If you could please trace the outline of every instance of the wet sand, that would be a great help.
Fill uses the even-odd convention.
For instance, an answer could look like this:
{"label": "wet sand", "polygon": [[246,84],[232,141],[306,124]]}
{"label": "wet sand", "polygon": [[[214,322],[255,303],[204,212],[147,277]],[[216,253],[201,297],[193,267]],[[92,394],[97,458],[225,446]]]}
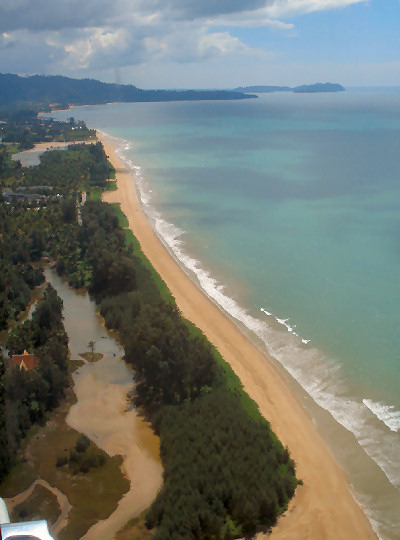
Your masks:
{"label": "wet sand", "polygon": [[87,540],[110,540],[126,523],[149,507],[162,484],[162,469],[159,453],[159,438],[155,436],[149,424],[143,421],[130,406],[126,396],[133,386],[133,372],[122,359],[122,350],[119,345],[106,330],[102,319],[96,311],[94,303],[90,301],[88,295],[71,289],[61,278],[47,268],[46,279],[51,282],[63,300],[64,308],[64,322],[69,338],[69,346],[72,358],[79,358],[81,352],[87,350],[90,338],[95,342],[96,352],[103,355],[96,363],[87,361],[73,373],[75,395],[78,401],[71,407],[66,419],[68,425],[79,432],[83,433],[110,456],[121,455],[123,459],[122,469],[131,484],[129,490],[120,500],[116,509],[107,519],[98,522],[82,537]]}
{"label": "wet sand", "polygon": [[123,470],[131,484],[129,490],[119,502],[116,510],[106,519],[95,524],[82,538],[86,540],[108,540],[131,519],[135,517],[149,507],[162,484],[162,468],[159,456],[159,440],[153,433],[149,425],[138,418],[135,410],[127,410],[127,393],[132,387],[132,374],[123,361],[115,358],[105,358],[95,363],[87,364],[80,369],[75,381],[75,391],[78,401],[71,409],[67,419],[67,424],[90,437],[94,442],[111,456],[119,455],[123,457]]}
{"label": "wet sand", "polygon": [[284,445],[288,445],[297,466],[297,475],[305,484],[299,487],[287,513],[280,520],[271,537],[275,539],[308,539],[356,540],[377,538],[368,520],[351,495],[346,474],[335,461],[327,445],[318,432],[312,420],[268,357],[257,348],[214,303],[210,301],[188,277],[169,253],[151,228],[139,202],[131,173],[117,155],[110,140],[101,136],[106,152],[116,169],[118,190],[104,194],[104,200],[111,203],[119,203],[129,222],[129,226],[138,239],[145,254],[167,284],[183,315],[199,327],[232,367],[241,380],[245,390],[257,403],[261,412],[270,422],[273,429]]}

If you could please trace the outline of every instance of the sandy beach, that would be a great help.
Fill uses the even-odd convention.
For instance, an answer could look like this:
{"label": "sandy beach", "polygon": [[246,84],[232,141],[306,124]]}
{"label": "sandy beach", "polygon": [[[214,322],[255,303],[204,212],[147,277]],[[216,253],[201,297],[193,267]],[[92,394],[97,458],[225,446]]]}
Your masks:
{"label": "sandy beach", "polygon": [[111,203],[120,203],[122,210],[128,218],[130,227],[140,243],[143,251],[170,289],[183,315],[199,327],[232,367],[241,380],[245,390],[257,403],[261,412],[270,422],[272,428],[284,445],[288,445],[297,466],[297,475],[305,484],[299,487],[287,513],[281,518],[272,535],[273,539],[336,539],[355,540],[377,538],[367,518],[352,497],[345,472],[336,463],[327,445],[318,432],[311,418],[289,388],[284,379],[271,362],[235,325],[189,278],[171,256],[156,235],[149,224],[138,199],[131,174],[117,155],[110,141],[106,137],[101,137],[107,153],[117,172],[117,191],[109,192],[104,195],[104,200]]}

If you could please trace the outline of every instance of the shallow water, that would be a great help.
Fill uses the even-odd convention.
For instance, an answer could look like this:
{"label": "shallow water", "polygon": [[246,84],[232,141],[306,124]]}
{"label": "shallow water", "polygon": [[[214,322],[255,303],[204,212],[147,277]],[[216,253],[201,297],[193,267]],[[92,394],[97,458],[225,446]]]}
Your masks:
{"label": "shallow water", "polygon": [[144,207],[157,232],[195,281],[281,363],[305,391],[304,402],[311,400],[312,413],[350,477],[357,499],[362,503],[382,538],[399,538],[400,478],[400,335],[398,331],[400,254],[398,243],[400,224],[399,148],[400,122],[400,94],[360,94],[348,92],[338,95],[269,95],[249,102],[223,103],[117,104],[77,109],[77,114],[90,125],[102,129],[119,139],[120,153],[135,176]]}
{"label": "shallow water", "polygon": [[23,167],[36,166],[40,164],[40,156],[44,151],[49,150],[62,150],[67,149],[68,143],[52,143],[54,144],[49,143],[49,145],[40,149],[33,149],[20,152],[12,155],[12,160],[16,161],[20,161]]}

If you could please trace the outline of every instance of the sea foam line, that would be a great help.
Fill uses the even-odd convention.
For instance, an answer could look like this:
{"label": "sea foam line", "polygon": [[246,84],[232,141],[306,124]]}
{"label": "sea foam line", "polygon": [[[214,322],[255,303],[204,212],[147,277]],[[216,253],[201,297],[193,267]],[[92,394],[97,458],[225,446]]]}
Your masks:
{"label": "sea foam line", "polygon": [[394,407],[390,405],[386,405],[381,402],[374,402],[369,399],[363,399],[363,402],[368,409],[380,420],[384,422],[391,431],[396,432],[400,431],[400,411],[396,411]]}
{"label": "sea foam line", "polygon": [[287,331],[300,338],[302,343],[307,345],[312,340],[301,338],[297,332],[293,329],[297,327],[294,323],[288,324],[289,318],[285,319],[282,319],[274,316],[272,313],[261,307],[260,310],[262,312],[268,316],[274,317],[275,320],[280,324],[286,327]]}
{"label": "sea foam line", "polygon": [[[381,417],[365,404],[365,400],[370,404],[375,403],[368,399],[359,400],[346,394],[346,384],[340,374],[340,365],[323,358],[321,352],[314,347],[308,345],[310,341],[300,337],[294,330],[295,324],[288,324],[289,319],[278,318],[264,308],[259,309],[268,317],[272,318],[286,328],[285,333],[273,328],[269,322],[255,317],[224,292],[225,288],[204,269],[201,263],[186,252],[183,239],[186,232],[163,219],[161,215],[151,204],[151,191],[143,176],[141,168],[133,163],[125,153],[125,148],[129,149],[129,141],[119,139],[121,145],[116,152],[132,171],[143,209],[149,218],[158,236],[187,272],[195,275],[200,286],[206,294],[235,319],[243,324],[259,338],[263,341],[268,351],[300,384],[318,405],[329,412],[340,424],[353,433],[368,455],[377,463],[394,486],[400,487],[400,470],[397,453],[398,443],[397,433],[384,431],[387,425]],[[382,427],[374,425],[373,420],[377,418],[382,421]]]}

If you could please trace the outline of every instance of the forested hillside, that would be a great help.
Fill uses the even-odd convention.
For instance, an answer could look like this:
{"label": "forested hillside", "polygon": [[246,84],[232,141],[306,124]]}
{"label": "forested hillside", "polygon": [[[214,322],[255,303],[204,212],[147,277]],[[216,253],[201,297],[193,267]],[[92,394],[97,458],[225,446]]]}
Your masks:
{"label": "forested hillside", "polygon": [[62,76],[49,76],[37,75],[29,77],[23,77],[13,74],[0,74],[0,107],[32,107],[49,110],[50,107],[66,108],[70,105],[101,104],[112,102],[147,102],[170,101],[215,100],[247,99],[253,97],[239,92],[211,90],[143,90],[131,85],[110,84],[91,79],[74,79]]}

